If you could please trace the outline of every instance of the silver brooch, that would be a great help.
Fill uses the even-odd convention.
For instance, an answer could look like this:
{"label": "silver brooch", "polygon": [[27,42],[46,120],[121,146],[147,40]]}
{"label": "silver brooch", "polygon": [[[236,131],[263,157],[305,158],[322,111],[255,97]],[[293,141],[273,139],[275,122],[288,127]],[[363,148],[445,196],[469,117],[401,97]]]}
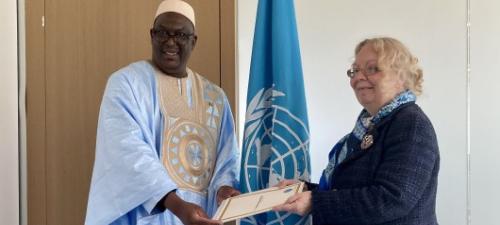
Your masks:
{"label": "silver brooch", "polygon": [[373,136],[374,135],[368,134],[367,134],[363,136],[362,140],[361,145],[360,144],[361,149],[365,150],[369,148],[374,143]]}

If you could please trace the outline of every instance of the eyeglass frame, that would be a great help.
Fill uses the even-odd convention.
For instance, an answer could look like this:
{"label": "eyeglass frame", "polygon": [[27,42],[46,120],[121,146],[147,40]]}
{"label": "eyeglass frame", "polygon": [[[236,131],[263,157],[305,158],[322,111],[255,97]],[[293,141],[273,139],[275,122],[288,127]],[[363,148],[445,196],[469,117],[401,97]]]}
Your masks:
{"label": "eyeglass frame", "polygon": [[354,66],[350,66],[352,67],[348,69],[346,73],[348,77],[352,79],[353,78],[355,77],[357,73],[361,72],[366,76],[371,76],[378,73],[382,71],[378,66],[379,65],[369,65],[371,66],[366,66],[363,68],[355,68]]}
{"label": "eyeglass frame", "polygon": [[193,37],[196,35],[193,33],[187,34],[189,33],[179,32],[170,32],[166,30],[162,29],[158,29],[152,28],[151,31],[152,34],[154,39],[160,42],[164,42],[167,41],[172,38],[176,43],[184,44]]}

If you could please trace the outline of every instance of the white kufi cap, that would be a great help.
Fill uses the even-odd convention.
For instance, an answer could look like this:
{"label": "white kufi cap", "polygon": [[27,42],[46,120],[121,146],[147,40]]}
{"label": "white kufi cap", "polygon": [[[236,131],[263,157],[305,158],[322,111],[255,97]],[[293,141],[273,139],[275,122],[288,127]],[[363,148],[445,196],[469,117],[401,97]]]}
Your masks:
{"label": "white kufi cap", "polygon": [[155,19],[161,14],[168,12],[173,12],[178,13],[184,16],[190,20],[192,23],[194,27],[195,25],[195,16],[193,8],[187,3],[181,0],[163,0],[158,7],[155,17]]}

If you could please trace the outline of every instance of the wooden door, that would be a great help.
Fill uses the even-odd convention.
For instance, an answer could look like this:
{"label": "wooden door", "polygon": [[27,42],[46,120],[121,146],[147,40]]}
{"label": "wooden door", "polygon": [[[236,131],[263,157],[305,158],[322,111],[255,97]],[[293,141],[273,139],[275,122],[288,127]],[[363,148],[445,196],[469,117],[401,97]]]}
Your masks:
{"label": "wooden door", "polygon": [[[28,198],[28,223],[39,225],[83,224],[94,158],[96,129],[99,108],[106,81],[111,73],[132,62],[150,58],[151,52],[149,29],[152,25],[154,13],[160,0],[138,1],[134,0],[26,0],[27,40],[27,66]],[[221,85],[226,91],[234,109],[234,0],[188,0],[195,8],[198,37],[198,42],[192,55],[189,66],[215,83]]]}

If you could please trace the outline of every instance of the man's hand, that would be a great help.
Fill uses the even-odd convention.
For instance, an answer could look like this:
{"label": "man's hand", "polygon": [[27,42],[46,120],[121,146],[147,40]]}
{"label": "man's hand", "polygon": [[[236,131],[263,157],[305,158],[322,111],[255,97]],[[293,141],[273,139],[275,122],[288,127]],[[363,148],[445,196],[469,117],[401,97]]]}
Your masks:
{"label": "man's hand", "polygon": [[206,214],[202,208],[197,205],[187,202],[185,202],[181,208],[179,212],[179,214],[176,214],[182,222],[183,224],[188,225],[222,225],[222,222],[220,221],[213,220],[209,219],[207,214]]}
{"label": "man's hand", "polygon": [[169,193],[164,202],[166,208],[168,209],[181,220],[183,224],[188,225],[222,225],[222,221],[211,220],[201,207],[195,204],[185,201],[181,199],[174,193]]}
{"label": "man's hand", "polygon": [[308,191],[300,193],[294,195],[287,199],[287,200],[284,204],[273,207],[273,210],[278,211],[285,211],[294,213],[302,216],[306,215],[311,211],[312,199],[311,191]]}
{"label": "man's hand", "polygon": [[219,205],[223,202],[222,201],[230,197],[236,196],[242,193],[232,187],[228,186],[221,186],[217,192],[217,205]]}

